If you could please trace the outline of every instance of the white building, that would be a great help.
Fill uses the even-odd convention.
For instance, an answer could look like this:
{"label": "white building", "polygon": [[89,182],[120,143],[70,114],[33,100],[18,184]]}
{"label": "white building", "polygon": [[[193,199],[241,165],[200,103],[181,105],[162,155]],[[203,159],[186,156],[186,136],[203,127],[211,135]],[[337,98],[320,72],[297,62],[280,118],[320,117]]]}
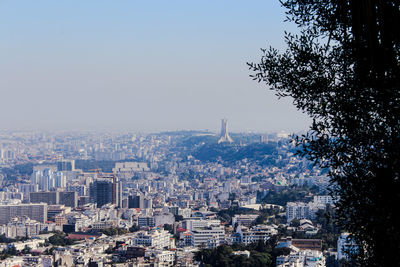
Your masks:
{"label": "white building", "polygon": [[24,266],[24,261],[23,257],[19,256],[13,256],[12,258],[8,258],[1,261],[0,262],[0,267],[9,267],[20,266]]}
{"label": "white building", "polygon": [[288,202],[286,206],[286,210],[287,222],[289,223],[294,219],[309,219],[311,218],[310,207],[308,204],[301,202]]}
{"label": "white building", "polygon": [[119,178],[132,178],[136,173],[141,172],[147,172],[151,170],[148,167],[147,163],[141,162],[121,162],[115,164],[115,168],[113,168],[113,172],[117,174]]}
{"label": "white building", "polygon": [[249,226],[255,221],[258,216],[257,214],[242,214],[240,215],[235,215],[232,219],[232,226],[238,225]]}
{"label": "white building", "polygon": [[99,222],[95,222],[92,224],[92,228],[96,230],[106,229],[109,228],[115,227],[117,226],[115,221],[103,221]]}
{"label": "white building", "polygon": [[242,176],[240,179],[240,184],[243,185],[247,185],[251,183],[252,181],[250,176]]}
{"label": "white building", "polygon": [[166,248],[164,247],[170,248],[173,244],[171,240],[172,236],[168,231],[155,229],[154,230],[148,231],[142,231],[138,232],[134,239],[134,244],[137,245],[141,245],[154,248],[161,249]]}
{"label": "white building", "polygon": [[48,267],[52,267],[53,265],[53,261],[52,256],[47,255],[44,255],[40,256],[25,256],[23,257],[24,265],[21,266],[35,266]]}
{"label": "white building", "polygon": [[334,202],[331,196],[327,195],[321,195],[317,196],[314,196],[314,200],[313,198],[315,204],[320,204],[325,205],[325,206],[329,204],[330,205],[334,205]]}
{"label": "white building", "polygon": [[163,267],[169,266],[173,266],[175,259],[175,252],[166,250],[155,250],[149,249],[151,250],[146,250],[145,255],[145,257],[152,258],[154,258],[158,260],[158,266]]}
{"label": "white building", "polygon": [[31,237],[37,235],[42,231],[55,230],[55,224],[48,224],[40,223],[34,220],[32,220],[27,217],[16,217],[11,220],[8,224],[0,226],[0,234],[4,234],[7,238],[26,237]]}
{"label": "white building", "polygon": [[260,241],[266,242],[269,238],[272,234],[273,235],[277,234],[277,230],[274,227],[265,225],[263,226],[255,227],[250,229],[246,227],[242,226],[238,226],[237,231],[236,237],[238,237],[233,241],[238,243],[242,243],[246,245]]}
{"label": "white building", "polygon": [[293,246],[290,254],[285,256],[281,256],[277,257],[276,262],[276,266],[279,267],[325,267],[326,265],[326,260],[321,251],[311,250],[301,250],[293,249]]}
{"label": "white building", "polygon": [[221,225],[221,221],[219,220],[211,220],[197,219],[192,218],[185,220],[183,223],[183,227],[188,230],[191,231],[195,229],[196,228],[201,228],[213,226],[219,226]]}
{"label": "white building", "polygon": [[12,219],[16,217],[26,216],[32,219],[43,223],[48,220],[47,219],[47,204],[43,203],[39,203],[41,204],[30,204],[4,205],[0,205],[0,224],[6,224]]}
{"label": "white building", "polygon": [[287,222],[289,223],[294,219],[315,219],[317,211],[326,208],[326,205],[334,205],[334,202],[331,196],[327,195],[322,195],[318,196],[314,196],[314,200],[308,203],[298,202],[288,202],[286,207],[287,209]]}
{"label": "white building", "polygon": [[192,214],[192,210],[189,208],[185,208],[183,209],[179,209],[178,211],[178,215],[180,215],[184,218],[190,218],[191,214]]}
{"label": "white building", "polygon": [[198,247],[204,245],[209,248],[213,248],[216,247],[224,242],[225,238],[225,232],[223,227],[221,226],[210,226],[212,227],[196,228],[194,229],[190,232],[191,236],[191,246]]}
{"label": "white building", "polygon": [[22,250],[26,247],[28,247],[32,249],[36,249],[45,244],[45,240],[43,239],[33,239],[29,240],[21,242],[15,242],[11,244],[17,249],[15,250]]}
{"label": "white building", "polygon": [[171,213],[162,213],[160,214],[155,214],[154,217],[154,222],[155,226],[160,226],[165,224],[169,224],[171,225],[175,222],[175,218],[173,214]]}
{"label": "white building", "polygon": [[64,172],[57,172],[55,176],[55,187],[58,188],[65,188],[66,186],[66,176],[62,173]]}

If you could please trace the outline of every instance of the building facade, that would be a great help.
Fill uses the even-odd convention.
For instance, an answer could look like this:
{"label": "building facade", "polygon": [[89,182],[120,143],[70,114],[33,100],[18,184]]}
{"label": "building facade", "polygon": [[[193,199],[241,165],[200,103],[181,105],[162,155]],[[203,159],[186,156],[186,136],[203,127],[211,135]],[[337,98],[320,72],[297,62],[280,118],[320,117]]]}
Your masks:
{"label": "building facade", "polygon": [[25,216],[33,220],[43,223],[47,222],[47,204],[43,203],[37,204],[29,204],[7,205],[0,205],[0,224],[6,224],[12,220],[13,218]]}

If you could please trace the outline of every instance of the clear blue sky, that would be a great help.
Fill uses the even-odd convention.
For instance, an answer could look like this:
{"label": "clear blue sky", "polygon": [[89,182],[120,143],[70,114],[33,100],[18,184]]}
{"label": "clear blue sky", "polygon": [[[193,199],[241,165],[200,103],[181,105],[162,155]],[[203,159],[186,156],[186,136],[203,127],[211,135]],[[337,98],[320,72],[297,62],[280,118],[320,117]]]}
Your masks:
{"label": "clear blue sky", "polygon": [[0,110],[0,129],[115,130],[150,131],[184,129],[202,129],[219,130],[221,118],[227,117],[232,131],[275,131],[284,130],[295,131],[307,128],[309,120],[294,108],[290,99],[279,100],[265,85],[258,84],[250,79],[246,62],[259,60],[261,54],[259,48],[270,46],[283,49],[283,32],[296,30],[294,26],[284,22],[284,11],[277,0],[251,1],[125,1],[120,0],[110,1],[80,1],[2,0],[0,5],[0,90],[2,98]]}

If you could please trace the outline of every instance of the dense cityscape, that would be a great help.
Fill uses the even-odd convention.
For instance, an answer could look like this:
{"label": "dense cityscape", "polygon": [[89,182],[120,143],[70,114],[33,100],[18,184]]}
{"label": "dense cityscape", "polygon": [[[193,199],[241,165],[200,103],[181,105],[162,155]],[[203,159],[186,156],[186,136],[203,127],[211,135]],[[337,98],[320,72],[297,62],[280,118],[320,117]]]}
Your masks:
{"label": "dense cityscape", "polygon": [[229,133],[225,118],[218,134],[207,131],[181,131],[150,134],[130,133],[100,133],[2,132],[0,138],[1,181],[0,204],[1,266],[226,266],[316,266],[337,266],[347,258],[343,250],[348,245],[347,234],[340,230],[330,218],[335,211],[334,201],[328,194],[329,182],[325,171],[314,167],[312,162],[298,156],[289,135],[283,132],[266,134],[246,133]]}
{"label": "dense cityscape", "polygon": [[0,109],[0,267],[282,267],[385,267],[400,266],[400,132],[400,0],[357,0],[151,1],[109,1],[105,0],[57,1],[2,0],[0,4],[0,94],[2,98]]}

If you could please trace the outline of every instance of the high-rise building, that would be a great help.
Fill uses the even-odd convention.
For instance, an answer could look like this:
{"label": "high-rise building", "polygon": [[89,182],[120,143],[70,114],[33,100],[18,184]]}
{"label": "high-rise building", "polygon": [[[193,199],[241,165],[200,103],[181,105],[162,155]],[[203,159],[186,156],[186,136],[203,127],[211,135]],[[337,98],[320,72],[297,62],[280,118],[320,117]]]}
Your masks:
{"label": "high-rise building", "polygon": [[55,183],[54,174],[53,170],[49,168],[45,168],[47,169],[44,169],[40,177],[39,178],[39,190],[43,191],[47,191],[55,187]]}
{"label": "high-rise building", "polygon": [[31,184],[36,184],[39,186],[39,190],[42,191],[46,191],[62,187],[66,187],[66,177],[64,173],[62,172],[56,172],[51,168],[46,168],[42,170],[34,170],[31,176]]}
{"label": "high-rise building", "polygon": [[138,194],[137,195],[131,196],[129,196],[129,208],[138,208],[143,209],[144,207],[144,197],[142,195]]}
{"label": "high-rise building", "polygon": [[113,185],[112,181],[106,180],[95,180],[90,186],[90,196],[91,202],[97,203],[97,207],[101,207],[106,204],[114,202],[113,201]]}
{"label": "high-rise building", "polygon": [[228,142],[231,143],[233,142],[233,140],[230,136],[228,130],[227,123],[227,119],[222,119],[221,124],[221,132],[220,137],[218,141],[218,143]]}
{"label": "high-rise building", "polygon": [[104,177],[95,180],[90,186],[90,198],[91,202],[97,203],[97,207],[101,207],[106,204],[110,203],[114,204],[119,207],[121,206],[122,196],[122,189],[121,184],[118,180],[118,178],[114,176]]}
{"label": "high-rise building", "polygon": [[294,219],[310,219],[311,217],[310,207],[308,204],[301,202],[288,202],[286,206],[286,210],[287,222],[289,223]]}
{"label": "high-rise building", "polygon": [[58,191],[59,197],[59,202],[58,204],[64,205],[68,207],[76,208],[78,205],[78,194],[77,192],[69,191],[60,191],[59,193]]}
{"label": "high-rise building", "polygon": [[65,188],[66,186],[66,177],[63,173],[63,172],[60,171],[56,173],[55,178],[55,187],[58,188]]}
{"label": "high-rise building", "polygon": [[43,203],[38,204],[29,204],[7,205],[0,205],[0,225],[8,223],[12,219],[18,217],[26,216],[31,219],[43,223],[47,222],[47,204]]}
{"label": "high-rise building", "polygon": [[152,199],[150,198],[145,198],[144,201],[144,209],[149,209],[153,208],[152,203]]}
{"label": "high-rise building", "polygon": [[38,170],[35,171],[34,170],[31,176],[31,184],[39,184],[41,178],[43,174],[42,171]]}
{"label": "high-rise building", "polygon": [[114,203],[116,204],[116,206],[121,208],[123,207],[122,202],[123,202],[122,191],[123,193],[122,183],[117,177],[114,182],[115,184],[115,192],[113,194],[117,195],[115,197]]}

